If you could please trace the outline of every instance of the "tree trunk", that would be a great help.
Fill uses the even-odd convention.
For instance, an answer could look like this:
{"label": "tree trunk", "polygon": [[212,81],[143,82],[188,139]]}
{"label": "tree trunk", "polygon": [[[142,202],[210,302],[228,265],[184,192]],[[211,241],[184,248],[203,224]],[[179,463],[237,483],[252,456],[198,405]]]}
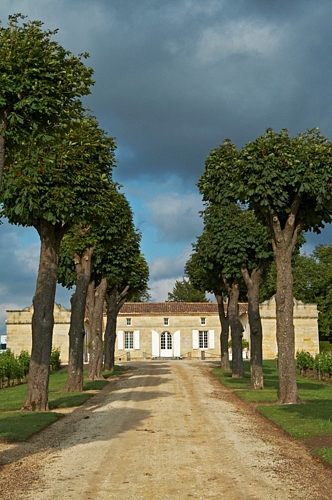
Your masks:
{"label": "tree trunk", "polygon": [[300,222],[297,226],[295,224],[297,211],[301,201],[301,196],[299,195],[294,199],[289,216],[283,229],[282,229],[277,215],[271,216],[269,221],[272,238],[272,245],[276,264],[277,274],[276,309],[276,331],[278,350],[279,390],[279,404],[297,404],[301,402],[299,397],[296,379],[295,360],[295,336],[293,320],[293,280],[291,260],[293,251],[297,242],[297,238],[303,227]]}
{"label": "tree trunk", "polygon": [[2,182],[3,172],[5,164],[5,139],[3,135],[4,130],[5,132],[7,121],[7,115],[6,110],[2,108],[1,110],[0,108],[0,188],[2,184]]}
{"label": "tree trunk", "polygon": [[259,306],[259,290],[261,275],[265,267],[258,267],[253,270],[250,276],[247,269],[243,268],[241,269],[242,275],[246,284],[248,292],[248,315],[250,330],[250,355],[251,377],[251,385],[252,389],[263,389],[264,387],[263,379],[262,356],[262,327]]}
{"label": "tree trunk", "polygon": [[83,392],[83,365],[84,343],[84,321],[86,305],[86,297],[91,275],[91,263],[94,247],[90,247],[86,249],[82,255],[75,254],[74,260],[77,276],[75,292],[71,298],[71,311],[69,335],[69,351],[68,374],[66,386],[64,392]]}
{"label": "tree trunk", "polygon": [[295,336],[293,320],[293,307],[294,303],[292,290],[293,284],[293,280],[291,262],[291,254],[277,251],[276,254],[277,281],[276,304],[276,328],[278,351],[279,389],[279,404],[296,404],[301,402],[299,397],[296,379],[295,358]]}
{"label": "tree trunk", "polygon": [[221,325],[220,343],[221,349],[221,370],[229,370],[230,368],[228,349],[229,328],[229,324],[228,311],[225,311],[225,305],[222,294],[215,292],[214,293],[217,301],[218,307],[219,316]]}
{"label": "tree trunk", "polygon": [[52,347],[52,342],[54,319],[54,303],[56,287],[58,262],[60,247],[60,243],[64,233],[64,228],[59,225],[55,226],[50,222],[41,218],[35,226],[40,236],[41,244],[39,267],[35,294],[33,300],[32,331],[32,347],[26,399],[24,404],[22,410],[27,410],[48,411],[48,389],[50,366],[50,358]]}
{"label": "tree trunk", "polygon": [[242,338],[243,328],[241,323],[239,319],[239,309],[238,305],[239,291],[239,281],[236,277],[231,284],[228,284],[229,297],[228,306],[228,310],[229,322],[231,331],[232,347],[232,378],[240,378],[244,377],[244,368],[242,352]]}
{"label": "tree trunk", "polygon": [[118,309],[117,306],[117,287],[115,287],[110,293],[106,293],[107,311],[107,318],[105,332],[104,345],[104,349],[105,357],[104,362],[105,370],[113,371],[115,362],[114,357],[116,337],[116,329]]}
{"label": "tree trunk", "polygon": [[116,286],[108,293],[106,293],[107,311],[107,320],[105,332],[104,347],[105,357],[104,361],[105,369],[113,371],[115,362],[114,357],[116,337],[116,329],[117,319],[118,313],[125,301],[128,295],[130,287],[128,284],[119,295],[118,292],[118,286]]}
{"label": "tree trunk", "polygon": [[90,350],[89,367],[87,379],[90,380],[99,380],[104,378],[102,374],[103,353],[102,338],[103,316],[104,304],[107,287],[107,279],[103,276],[99,285],[95,289],[94,280],[88,285],[93,287],[94,291],[93,296],[93,307],[89,314],[90,330]]}

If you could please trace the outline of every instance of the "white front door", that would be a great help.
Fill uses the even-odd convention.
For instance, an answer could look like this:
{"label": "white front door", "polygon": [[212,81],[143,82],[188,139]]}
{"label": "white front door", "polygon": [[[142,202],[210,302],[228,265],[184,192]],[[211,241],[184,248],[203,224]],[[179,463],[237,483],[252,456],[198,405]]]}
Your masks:
{"label": "white front door", "polygon": [[163,357],[172,357],[172,335],[168,332],[164,332],[161,334],[160,341],[160,356]]}

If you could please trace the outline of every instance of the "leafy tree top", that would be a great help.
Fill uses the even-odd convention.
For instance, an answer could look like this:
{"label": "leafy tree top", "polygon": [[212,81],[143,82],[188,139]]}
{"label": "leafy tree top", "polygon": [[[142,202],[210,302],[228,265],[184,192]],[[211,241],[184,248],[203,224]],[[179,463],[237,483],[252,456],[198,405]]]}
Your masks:
{"label": "leafy tree top", "polygon": [[176,280],[173,289],[172,293],[169,292],[167,302],[208,302],[206,298],[204,290],[196,288],[187,278],[182,280]]}
{"label": "leafy tree top", "polygon": [[53,224],[65,225],[97,218],[104,208],[104,199],[111,183],[112,170],[115,164],[114,153],[116,145],[113,139],[107,136],[105,132],[99,128],[97,121],[89,115],[81,114],[80,118],[75,118],[66,124],[54,126],[53,136],[49,138],[37,139],[32,136],[28,136],[23,140],[20,148],[11,152],[8,156],[4,173],[2,192],[3,209],[1,214],[6,216],[11,223],[32,226],[41,218],[45,219]]}
{"label": "leafy tree top", "polygon": [[64,48],[53,39],[58,31],[42,30],[42,21],[24,21],[27,17],[20,14],[9,16],[7,28],[0,24],[0,111],[4,111],[8,127],[7,134],[15,138],[15,126],[24,124],[29,132],[35,129],[38,123],[45,125],[57,122],[63,113],[68,114],[70,110],[79,105],[78,98],[89,93],[93,82],[91,78],[93,70],[85,66],[82,60],[89,55],[86,53],[75,56]]}
{"label": "leafy tree top", "polygon": [[206,168],[198,184],[205,201],[215,203],[229,203],[229,201],[239,200],[246,203],[271,224],[274,217],[278,219],[282,230],[292,214],[297,219],[296,231],[312,229],[318,233],[323,224],[331,221],[332,205],[332,145],[317,128],[292,137],[285,128],[279,134],[270,129],[263,135],[245,145],[240,152],[229,140],[211,152],[206,162]]}
{"label": "leafy tree top", "polygon": [[103,219],[95,221],[88,227],[84,227],[80,224],[73,227],[64,238],[61,245],[60,263],[58,273],[58,282],[71,289],[76,283],[76,273],[74,265],[74,253],[81,255],[87,247],[95,247],[92,259],[92,270],[94,277],[98,282],[102,275],[107,277],[109,289],[117,288],[121,291],[128,286],[128,298],[140,297],[146,293],[148,289],[149,269],[144,257],[140,252],[140,245],[141,235],[134,227],[132,210],[124,195],[114,188],[108,199],[104,199]]}
{"label": "leafy tree top", "polygon": [[209,232],[205,230],[201,236],[197,238],[197,242],[193,246],[193,252],[190,257],[185,266],[185,272],[192,284],[198,288],[213,293],[217,293],[221,295],[225,292],[225,287],[223,279],[223,267],[221,262],[216,257],[212,249],[211,242],[211,236]]}
{"label": "leafy tree top", "polygon": [[97,262],[102,261],[107,255],[122,245],[128,234],[132,230],[133,222],[133,215],[129,204],[124,194],[118,191],[118,186],[111,184],[108,190],[103,192],[103,207],[100,215],[91,221],[87,227],[80,222],[72,226],[63,239],[61,243],[61,249],[58,273],[58,282],[71,289],[76,283],[76,272],[74,262],[74,255],[82,256],[87,248],[94,248],[94,254],[92,260],[94,268]]}
{"label": "leafy tree top", "polygon": [[219,261],[223,269],[223,276],[227,279],[241,276],[241,269],[247,269],[249,273],[254,269],[273,258],[273,253],[268,228],[259,221],[252,210],[246,209],[237,204],[221,205],[210,204],[203,213],[205,226],[205,230],[210,234],[209,238],[210,252],[214,255],[214,259]]}

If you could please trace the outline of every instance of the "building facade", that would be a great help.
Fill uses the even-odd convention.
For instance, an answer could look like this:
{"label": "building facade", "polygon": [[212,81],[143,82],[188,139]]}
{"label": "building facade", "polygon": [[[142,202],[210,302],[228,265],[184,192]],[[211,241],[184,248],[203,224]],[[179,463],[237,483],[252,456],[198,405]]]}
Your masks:
{"label": "building facade", "polygon": [[[116,361],[154,359],[158,358],[167,359],[176,358],[217,360],[220,356],[220,324],[217,303],[198,303],[172,302],[152,303],[125,303],[119,313],[117,323],[117,337],[115,355]],[[317,305],[294,301],[295,349],[309,351],[313,356],[319,352],[318,324]],[[20,310],[8,310],[6,323],[7,346],[17,354],[22,350],[31,350],[31,322],[33,306]],[[260,305],[263,330],[263,359],[274,359],[277,355],[275,301],[273,297]],[[68,334],[70,322],[70,310],[55,303],[54,309],[55,325],[54,323],[53,347],[60,347],[62,363],[68,363]],[[250,333],[248,321],[247,304],[239,304],[240,320],[243,326],[243,337],[250,342]],[[89,329],[87,323],[85,340],[86,360],[88,359]],[[249,357],[249,352],[244,351],[244,357]]]}

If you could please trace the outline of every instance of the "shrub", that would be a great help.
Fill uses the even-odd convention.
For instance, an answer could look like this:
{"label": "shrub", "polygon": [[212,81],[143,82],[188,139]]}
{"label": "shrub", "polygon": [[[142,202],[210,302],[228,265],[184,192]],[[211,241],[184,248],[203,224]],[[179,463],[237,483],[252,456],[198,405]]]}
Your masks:
{"label": "shrub", "polygon": [[331,352],[332,350],[332,344],[328,341],[320,341],[319,343],[319,347],[320,353],[325,352]]}
{"label": "shrub", "polygon": [[30,361],[30,354],[26,351],[22,350],[19,355],[18,358],[18,359],[22,374],[23,377],[26,377],[29,371]]}
{"label": "shrub", "polygon": [[[242,350],[243,350],[247,348],[249,348],[249,342],[245,339],[242,338]],[[228,342],[228,348],[232,348],[232,341],[231,338]]]}
{"label": "shrub", "polygon": [[18,359],[10,349],[8,349],[0,354],[0,369],[1,387],[5,379],[7,379],[7,385],[10,386],[10,381],[15,379],[20,378],[20,367]]}
{"label": "shrub", "polygon": [[322,376],[327,375],[330,377],[332,374],[332,353],[328,352],[324,352],[315,356],[315,367],[318,372],[319,379]]}
{"label": "shrub", "polygon": [[53,348],[51,353],[50,362],[51,367],[53,371],[59,370],[61,366],[60,353],[60,349],[59,347],[57,348]]}
{"label": "shrub", "polygon": [[301,350],[303,351],[297,351],[296,356],[296,364],[302,376],[308,369],[314,369],[315,367],[315,358],[308,352]]}

